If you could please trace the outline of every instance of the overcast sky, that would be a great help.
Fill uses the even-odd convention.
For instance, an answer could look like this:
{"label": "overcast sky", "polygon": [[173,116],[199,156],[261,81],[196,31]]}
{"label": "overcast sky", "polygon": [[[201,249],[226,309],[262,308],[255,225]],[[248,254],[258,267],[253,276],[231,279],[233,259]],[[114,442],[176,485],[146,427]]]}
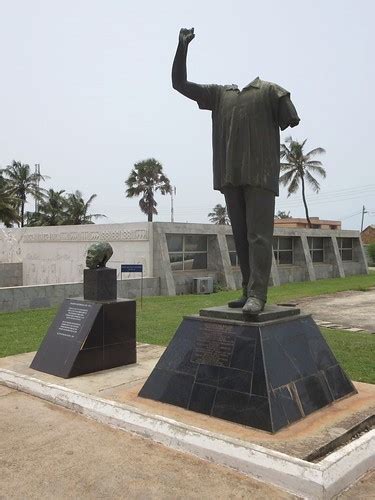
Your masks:
{"label": "overcast sky", "polygon": [[[207,214],[217,202],[224,204],[223,196],[212,189],[211,115],[172,89],[170,75],[180,27],[195,27],[196,37],[190,46],[188,66],[189,80],[201,83],[236,83],[242,88],[256,77],[277,83],[290,91],[301,120],[300,126],[282,132],[282,140],[289,135],[298,140],[308,139],[306,148],[324,147],[328,152],[322,159],[327,172],[320,194],[308,193],[311,216],[343,220],[344,228],[359,229],[362,205],[371,213],[365,215],[365,226],[375,222],[375,182],[373,146],[375,127],[374,2],[370,0],[222,1],[66,0],[1,0],[0,33],[1,59],[0,167],[4,167],[14,159],[32,165],[40,163],[41,173],[51,176],[45,186],[70,192],[80,188],[86,198],[96,192],[93,211],[106,214],[105,223],[139,221],[147,219],[139,210],[137,199],[126,199],[124,182],[135,162],[150,157],[158,159],[177,191],[175,199],[175,220],[182,222],[208,222]],[[290,211],[292,216],[305,216],[300,192],[288,198],[283,190],[277,202],[277,209]],[[170,221],[170,196],[158,197],[159,221]]]}

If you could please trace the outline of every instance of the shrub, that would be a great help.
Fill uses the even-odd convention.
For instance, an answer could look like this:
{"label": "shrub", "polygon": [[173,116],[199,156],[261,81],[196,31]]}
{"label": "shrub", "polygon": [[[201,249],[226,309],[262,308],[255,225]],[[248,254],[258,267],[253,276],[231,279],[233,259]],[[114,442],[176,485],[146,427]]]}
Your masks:
{"label": "shrub", "polygon": [[372,262],[375,263],[375,243],[372,243],[367,246],[367,248],[368,254]]}

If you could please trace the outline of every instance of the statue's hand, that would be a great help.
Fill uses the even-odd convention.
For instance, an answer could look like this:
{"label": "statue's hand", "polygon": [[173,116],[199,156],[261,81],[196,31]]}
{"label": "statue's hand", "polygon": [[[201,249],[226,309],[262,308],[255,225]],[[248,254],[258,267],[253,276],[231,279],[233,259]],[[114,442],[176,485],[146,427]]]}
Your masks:
{"label": "statue's hand", "polygon": [[194,32],[194,28],[189,29],[183,28],[180,30],[179,37],[179,42],[185,45],[186,46],[193,40],[195,36]]}

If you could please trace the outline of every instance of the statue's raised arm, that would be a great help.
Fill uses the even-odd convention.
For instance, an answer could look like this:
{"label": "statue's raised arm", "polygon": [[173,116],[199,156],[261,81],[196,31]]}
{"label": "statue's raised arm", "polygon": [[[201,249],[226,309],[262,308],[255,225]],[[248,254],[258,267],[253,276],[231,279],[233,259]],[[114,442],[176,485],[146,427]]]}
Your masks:
{"label": "statue's raised arm", "polygon": [[172,69],[172,87],[187,97],[194,99],[194,84],[187,81],[187,70],[186,63],[188,46],[195,36],[194,32],[194,28],[189,29],[181,28],[179,35],[179,41]]}
{"label": "statue's raised arm", "polygon": [[195,38],[194,28],[189,29],[181,28],[179,35],[179,41],[172,69],[172,87],[185,96],[199,102],[207,92],[207,86],[189,82],[187,79],[187,69],[186,62],[189,43]]}
{"label": "statue's raised arm", "polygon": [[220,88],[220,85],[205,85],[193,83],[187,80],[187,70],[186,63],[188,46],[195,37],[194,28],[189,29],[181,28],[179,35],[179,41],[172,69],[172,87],[185,96],[197,102],[198,106],[202,109],[213,110],[217,102],[218,93]]}

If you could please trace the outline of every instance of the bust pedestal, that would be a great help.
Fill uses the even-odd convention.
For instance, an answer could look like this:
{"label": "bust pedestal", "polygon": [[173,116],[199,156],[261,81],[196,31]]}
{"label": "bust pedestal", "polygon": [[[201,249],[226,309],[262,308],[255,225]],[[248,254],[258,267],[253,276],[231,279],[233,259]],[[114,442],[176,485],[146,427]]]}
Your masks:
{"label": "bust pedestal", "polygon": [[83,294],[85,300],[92,300],[96,301],[109,300],[117,300],[117,282],[116,269],[101,267],[103,268],[91,269],[84,269],[84,289]]}
{"label": "bust pedestal", "polygon": [[67,378],[134,363],[136,363],[136,304],[135,300],[117,299],[117,291],[116,270],[108,268],[84,269],[84,299],[66,299],[61,306],[41,345],[32,362],[31,368],[60,377]]}

